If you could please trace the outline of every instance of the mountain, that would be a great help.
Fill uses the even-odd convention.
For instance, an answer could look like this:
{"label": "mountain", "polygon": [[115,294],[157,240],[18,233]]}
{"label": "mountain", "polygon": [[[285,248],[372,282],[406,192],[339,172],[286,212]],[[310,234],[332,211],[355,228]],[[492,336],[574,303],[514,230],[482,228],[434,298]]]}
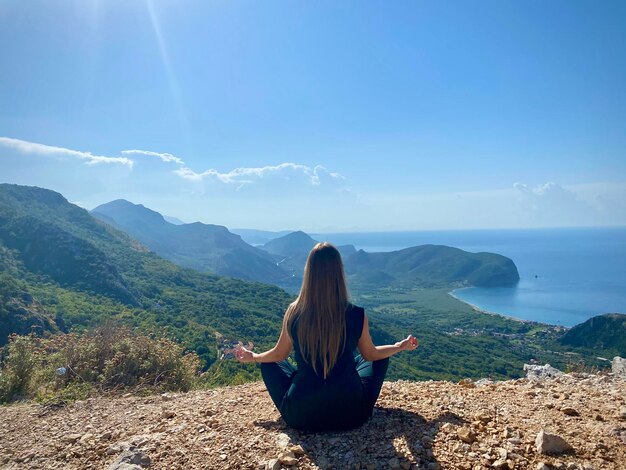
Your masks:
{"label": "mountain", "polygon": [[[198,223],[178,225],[169,224],[162,215],[141,205],[136,205],[124,200],[117,200],[95,208],[91,214],[124,231],[164,258],[183,266],[244,279],[256,280],[277,285],[293,293],[298,290],[307,256],[317,241],[303,231],[296,231],[270,240],[260,247],[253,247],[244,242],[241,237],[230,232],[225,227]],[[402,287],[447,287],[465,285],[487,287],[510,286],[519,281],[519,274],[513,261],[503,256],[491,253],[471,253],[452,247],[433,245],[424,245],[391,252],[368,253],[351,245],[338,246],[342,255],[350,283],[356,289],[378,287],[382,285]]]}
{"label": "mountain", "polygon": [[[19,252],[21,261],[28,270],[46,275],[52,280],[62,285],[99,294],[107,295],[124,303],[137,305],[137,299],[130,291],[127,281],[121,276],[117,268],[108,256],[94,244],[84,238],[85,227],[94,225],[91,235],[95,241],[100,241],[105,235],[105,230],[101,227],[95,227],[95,222],[86,211],[73,211],[66,200],[60,194],[36,188],[0,185],[0,238],[5,248]],[[63,218],[69,223],[63,225]],[[5,251],[5,256],[9,257],[10,253]]]}
{"label": "mountain", "polygon": [[[356,249],[351,245],[337,247],[342,255],[346,271],[351,285],[357,288],[386,285],[433,287],[440,287],[462,285],[489,287],[513,285],[520,280],[516,266],[511,259],[497,254],[489,253],[471,253],[455,248],[438,245],[423,245],[390,252],[370,253]],[[298,231],[272,240],[261,247],[276,257],[277,263],[284,269],[288,269],[294,275],[300,276],[309,251],[318,242],[304,232]]]}
{"label": "mountain", "polygon": [[231,232],[241,236],[243,240],[252,245],[262,245],[275,238],[281,237],[292,232],[290,231],[276,231],[278,232],[260,230],[254,229],[230,229]]}
{"label": "mountain", "polygon": [[[252,341],[259,351],[274,345],[280,329],[284,310],[293,297],[277,287],[215,275],[181,267],[160,257],[127,234],[96,218],[55,192],[39,188],[0,184],[0,345],[5,344],[10,333],[26,334],[32,331],[42,334],[86,330],[107,322],[126,324],[157,337],[165,335],[182,343],[186,349],[195,350],[208,368],[204,377],[209,384],[241,383],[259,378],[258,367],[217,360],[216,334],[232,340]],[[385,286],[370,290],[354,300],[367,309],[373,338],[376,344],[394,342],[411,331],[419,337],[421,346],[414,354],[400,355],[390,363],[388,378],[417,379],[479,377],[487,375],[500,378],[514,376],[530,357],[556,365],[565,356],[546,352],[543,346],[554,337],[551,327],[518,322],[502,317],[478,313],[447,295],[447,289],[417,289],[396,291]],[[402,263],[398,258],[388,266],[366,253],[356,251],[346,257],[360,257],[363,265],[376,264],[368,273],[388,276],[384,270]],[[156,213],[140,211],[148,220],[161,218]]]}
{"label": "mountain", "polygon": [[175,225],[182,225],[186,223],[177,218],[172,216],[164,215],[164,219],[168,222]]}
{"label": "mountain", "polygon": [[253,280],[279,285],[287,276],[285,272],[277,266],[272,257],[262,250],[249,245],[238,236],[230,232],[226,227],[200,223],[183,224],[177,225],[170,223],[159,213],[140,205],[124,200],[117,200],[99,206],[91,211],[92,215],[124,231],[153,251],[164,258],[185,267],[248,280]]}
{"label": "mountain", "polygon": [[[279,331],[284,310],[291,297],[279,288],[263,284],[228,278],[183,268],[161,258],[124,233],[93,217],[85,210],[70,203],[58,193],[41,188],[0,184],[0,334],[0,345],[5,343],[9,333],[29,333],[34,324],[37,330],[52,332],[88,328],[113,319],[152,332],[167,333],[198,352],[207,365],[216,361],[215,336],[218,332],[232,338],[252,341],[262,347],[273,344]],[[147,220],[160,218],[155,213],[139,211]]]}
{"label": "mountain", "polygon": [[[299,289],[306,260],[310,251],[318,242],[303,231],[296,231],[272,240],[259,247],[273,255],[277,265],[289,273],[294,280],[293,284]],[[353,254],[357,251],[353,245],[344,245],[337,247],[343,257]],[[285,288],[290,288],[286,285]]]}
{"label": "mountain", "polygon": [[391,252],[370,253],[360,250],[345,259],[346,271],[352,281],[359,284],[398,283],[425,286],[468,285],[486,287],[509,286],[519,281],[519,275],[516,267],[512,260],[501,255],[490,253],[470,253],[457,248],[439,245],[422,245]]}
{"label": "mountain", "polygon": [[611,351],[614,355],[626,356],[626,314],[619,314],[615,313],[595,316],[582,323],[571,328],[558,341],[564,345],[579,347],[596,350],[602,350],[603,355]]}
{"label": "mountain", "polygon": [[263,249],[271,254],[289,257],[296,256],[300,256],[309,252],[317,242],[311,237],[303,231],[295,231],[281,237],[271,240],[262,246]]}

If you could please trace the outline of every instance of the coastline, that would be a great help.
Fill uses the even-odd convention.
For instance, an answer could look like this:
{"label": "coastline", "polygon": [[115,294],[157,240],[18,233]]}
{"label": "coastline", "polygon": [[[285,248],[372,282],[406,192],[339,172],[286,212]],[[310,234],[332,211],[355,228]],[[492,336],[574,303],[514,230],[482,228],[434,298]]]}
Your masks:
{"label": "coastline", "polygon": [[461,302],[467,305],[477,312],[489,315],[503,317],[515,321],[522,323],[542,325],[552,327],[556,327],[561,325],[554,325],[547,323],[540,322],[532,320],[528,320],[519,318],[504,314],[483,309],[476,305],[462,299],[455,294],[455,292],[469,287],[462,287],[460,288],[456,288],[448,292],[448,295]]}

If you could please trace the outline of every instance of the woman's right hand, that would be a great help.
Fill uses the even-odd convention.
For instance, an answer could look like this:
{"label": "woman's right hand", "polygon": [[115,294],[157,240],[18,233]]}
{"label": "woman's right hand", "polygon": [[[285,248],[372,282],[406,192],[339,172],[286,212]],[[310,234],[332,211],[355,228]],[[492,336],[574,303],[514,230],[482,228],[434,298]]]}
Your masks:
{"label": "woman's right hand", "polygon": [[419,343],[418,339],[413,336],[414,335],[409,335],[407,338],[397,343],[396,343],[400,350],[401,351],[409,351],[414,350],[418,347]]}
{"label": "woman's right hand", "polygon": [[252,362],[256,362],[254,358],[254,353],[251,351],[240,345],[238,345],[235,349],[235,358],[240,362],[245,362],[243,363]]}

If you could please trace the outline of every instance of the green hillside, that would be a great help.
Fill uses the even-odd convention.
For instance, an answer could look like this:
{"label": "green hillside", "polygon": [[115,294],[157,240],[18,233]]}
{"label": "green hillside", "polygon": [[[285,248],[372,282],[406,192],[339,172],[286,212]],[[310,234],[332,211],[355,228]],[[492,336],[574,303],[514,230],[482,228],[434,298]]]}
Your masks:
{"label": "green hillside", "polygon": [[566,332],[559,340],[560,344],[603,351],[607,354],[626,356],[626,314],[606,314],[593,317],[583,323],[575,326]]}
{"label": "green hillside", "polygon": [[275,341],[284,310],[291,296],[276,287],[213,275],[182,268],[157,256],[123,233],[95,219],[87,211],[69,203],[60,194],[44,189],[3,184],[0,188],[0,250],[1,258],[0,297],[3,301],[0,313],[0,342],[5,344],[8,333],[28,333],[33,324],[44,330],[55,331],[91,327],[113,318],[149,331],[156,329],[171,335],[198,352],[207,365],[215,361],[215,332],[237,338],[250,339],[266,347]]}
{"label": "green hillside", "polygon": [[437,287],[457,285],[468,285],[485,287],[510,286],[519,281],[519,275],[516,267],[512,260],[501,255],[490,253],[470,253],[457,248],[437,245],[422,245],[391,252],[369,253],[361,250],[345,258],[346,271],[354,284],[381,285],[381,280],[387,283],[410,286]]}
{"label": "green hillside", "polygon": [[125,200],[117,200],[96,207],[90,214],[125,232],[165,259],[186,267],[242,279],[260,281],[273,284],[281,284],[288,276],[265,251],[251,246],[242,240],[240,236],[230,232],[226,227],[201,223],[181,224],[176,225],[169,222],[159,213],[140,205],[134,204]]}
{"label": "green hillside", "polygon": [[[2,184],[0,190],[0,344],[5,344],[8,334],[36,332],[43,334],[89,329],[112,320],[135,327],[144,332],[169,336],[197,352],[207,366],[208,383],[231,383],[260,378],[258,368],[229,361],[216,361],[215,336],[218,332],[230,338],[253,341],[259,350],[271,347],[277,339],[284,310],[292,297],[277,287],[214,275],[180,267],[161,258],[124,233],[93,217],[85,210],[69,203],[60,194],[44,189]],[[490,376],[501,378],[521,375],[523,363],[533,359],[564,366],[568,357],[563,353],[576,348],[557,343],[557,329],[543,325],[524,323],[477,312],[447,295],[447,289],[392,287],[374,289],[354,282],[349,282],[356,303],[364,306],[371,319],[372,336],[377,344],[394,342],[410,332],[420,337],[421,346],[415,354],[403,353],[391,359],[389,379],[455,379]],[[411,256],[391,257],[384,263],[377,257],[364,261],[375,266],[367,272],[390,277],[386,270],[392,265],[397,273],[417,273],[410,263],[423,264],[428,255],[417,251]],[[462,264],[451,263],[442,271],[465,277],[478,270],[467,271]],[[431,272],[437,272],[435,264],[430,264]],[[589,356],[583,348],[580,358]],[[434,258],[445,259],[439,251]]]}

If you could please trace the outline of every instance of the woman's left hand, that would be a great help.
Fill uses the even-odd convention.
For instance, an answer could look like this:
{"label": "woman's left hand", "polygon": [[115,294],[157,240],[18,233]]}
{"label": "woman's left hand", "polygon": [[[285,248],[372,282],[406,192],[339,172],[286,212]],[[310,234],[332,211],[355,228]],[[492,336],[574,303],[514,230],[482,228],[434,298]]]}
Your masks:
{"label": "woman's left hand", "polygon": [[241,362],[245,363],[250,362],[256,362],[254,358],[254,353],[251,351],[242,346],[238,346],[235,350],[235,356],[238,361]]}
{"label": "woman's left hand", "polygon": [[397,343],[395,343],[399,346],[400,350],[407,350],[409,351],[414,350],[418,347],[419,343],[418,339],[412,335],[409,335],[407,338]]}

